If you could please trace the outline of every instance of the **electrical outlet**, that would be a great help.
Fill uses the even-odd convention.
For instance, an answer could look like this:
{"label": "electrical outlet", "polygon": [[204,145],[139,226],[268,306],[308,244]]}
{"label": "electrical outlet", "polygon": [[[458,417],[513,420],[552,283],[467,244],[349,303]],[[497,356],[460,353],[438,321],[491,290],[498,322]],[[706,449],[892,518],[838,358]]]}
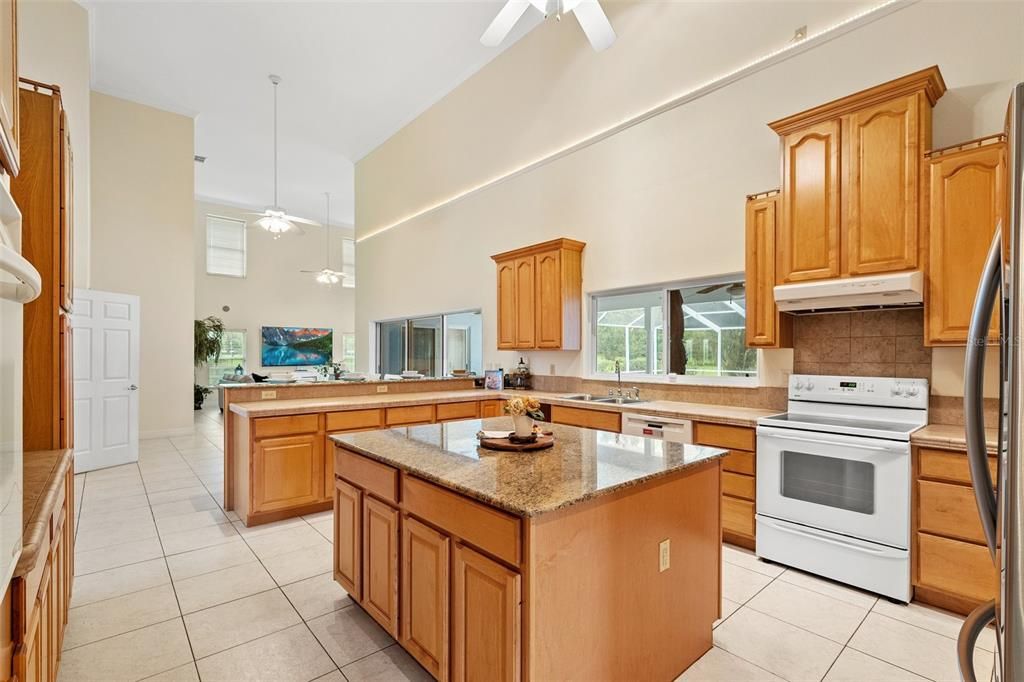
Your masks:
{"label": "electrical outlet", "polygon": [[274,399],[276,398],[276,390],[262,390],[261,393],[261,400]]}
{"label": "electrical outlet", "polygon": [[549,375],[554,376],[556,373],[556,364],[552,363],[549,368]]}
{"label": "electrical outlet", "polygon": [[659,572],[663,572],[669,569],[670,565],[670,539],[664,539],[659,546]]}
{"label": "electrical outlet", "polygon": [[384,385],[379,385],[376,387],[377,393],[387,393],[388,391],[388,386]]}

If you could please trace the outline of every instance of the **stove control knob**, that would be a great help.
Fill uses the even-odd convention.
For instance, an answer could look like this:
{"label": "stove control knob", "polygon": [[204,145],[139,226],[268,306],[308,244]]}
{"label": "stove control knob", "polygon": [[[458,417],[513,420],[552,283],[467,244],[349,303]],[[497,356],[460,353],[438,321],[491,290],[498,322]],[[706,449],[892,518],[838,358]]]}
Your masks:
{"label": "stove control knob", "polygon": [[812,381],[808,381],[806,387],[807,390],[809,391],[813,390],[814,386],[813,382]]}
{"label": "stove control knob", "polygon": [[795,384],[795,387],[798,391],[803,389],[804,388],[804,384],[802,380],[797,380]]}
{"label": "stove control knob", "polygon": [[919,391],[918,387],[914,386],[912,386],[906,391],[906,395],[910,397],[913,397],[918,395]]}
{"label": "stove control knob", "polygon": [[895,396],[900,395],[901,391],[900,387],[897,385],[893,385],[891,388],[891,395]]}

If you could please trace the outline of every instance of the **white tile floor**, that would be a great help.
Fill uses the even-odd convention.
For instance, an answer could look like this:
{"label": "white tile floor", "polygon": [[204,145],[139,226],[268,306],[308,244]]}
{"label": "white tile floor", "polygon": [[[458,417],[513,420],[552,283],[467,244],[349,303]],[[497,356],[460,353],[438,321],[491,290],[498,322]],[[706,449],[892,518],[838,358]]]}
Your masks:
{"label": "white tile floor", "polygon": [[[139,463],[76,476],[77,498],[76,579],[59,680],[65,682],[140,680],[193,681],[426,680],[430,677],[334,583],[331,574],[331,512],[250,528],[243,527],[234,513],[222,510],[222,422],[216,408],[197,413],[195,436],[142,441]],[[859,591],[761,561],[742,549],[723,548],[723,617],[714,630],[715,647],[679,679],[727,682],[746,680],[833,681],[958,680],[954,639],[961,623],[958,617],[918,605],[898,606]],[[987,651],[977,657],[979,672],[992,664]],[[991,651],[995,642],[990,638],[982,643]]]}

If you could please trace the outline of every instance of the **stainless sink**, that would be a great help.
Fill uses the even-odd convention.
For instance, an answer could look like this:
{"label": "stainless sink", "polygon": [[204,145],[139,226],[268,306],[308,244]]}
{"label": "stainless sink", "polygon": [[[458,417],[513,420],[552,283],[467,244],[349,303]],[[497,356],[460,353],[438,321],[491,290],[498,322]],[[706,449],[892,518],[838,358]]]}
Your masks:
{"label": "stainless sink", "polygon": [[637,404],[646,402],[647,401],[637,398],[621,397],[607,397],[605,398],[600,398],[592,399],[591,402],[610,404],[617,404],[621,405],[630,404]]}
{"label": "stainless sink", "polygon": [[621,405],[628,404],[636,404],[646,402],[645,400],[626,397],[597,397],[590,394],[581,394],[577,395],[566,396],[565,399],[570,400],[608,404],[617,404]]}

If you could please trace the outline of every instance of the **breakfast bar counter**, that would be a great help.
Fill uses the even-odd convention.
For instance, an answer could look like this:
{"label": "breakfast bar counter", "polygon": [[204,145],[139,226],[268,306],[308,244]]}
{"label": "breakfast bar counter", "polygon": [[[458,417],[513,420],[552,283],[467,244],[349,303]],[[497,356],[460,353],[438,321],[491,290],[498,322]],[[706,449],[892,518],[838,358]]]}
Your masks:
{"label": "breakfast bar counter", "polygon": [[491,451],[478,446],[478,430],[507,430],[508,418],[459,421],[331,436],[334,460],[334,577],[350,596],[437,679],[538,680],[674,679],[712,646],[712,623],[720,616],[720,469],[725,450],[567,426],[542,424],[556,439],[553,448],[531,452]]}

